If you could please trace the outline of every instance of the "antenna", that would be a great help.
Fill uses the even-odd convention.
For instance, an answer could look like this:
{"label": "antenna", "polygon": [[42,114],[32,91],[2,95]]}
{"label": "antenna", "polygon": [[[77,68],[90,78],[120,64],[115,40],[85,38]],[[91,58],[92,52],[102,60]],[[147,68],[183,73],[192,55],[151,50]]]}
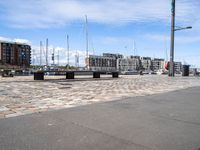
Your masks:
{"label": "antenna", "polygon": [[48,37],[46,40],[46,66],[48,66]]}
{"label": "antenna", "polygon": [[67,56],[67,62],[68,60],[67,65],[68,63],[67,69],[69,69],[69,35],[67,35],[67,53],[68,51]]}

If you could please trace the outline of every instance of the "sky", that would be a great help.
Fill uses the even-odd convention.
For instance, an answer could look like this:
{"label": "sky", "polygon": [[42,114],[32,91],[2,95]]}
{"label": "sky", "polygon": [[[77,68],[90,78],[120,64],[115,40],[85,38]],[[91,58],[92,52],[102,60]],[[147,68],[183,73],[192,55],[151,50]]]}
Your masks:
{"label": "sky", "polygon": [[[80,66],[84,66],[84,59],[86,55],[86,28],[85,17],[87,14],[88,20],[89,44],[89,54],[101,55],[105,52],[112,53],[119,53],[126,56],[133,55],[148,56],[154,58],[162,58],[169,59],[170,47],[171,6],[171,0],[161,0],[157,1],[153,0],[101,0],[97,1],[93,0],[5,0],[7,1],[0,0],[0,40],[5,40],[26,43],[30,44],[32,47],[32,64],[39,64],[39,44],[42,40],[45,49],[45,42],[47,37],[49,40],[49,63],[52,63],[50,55],[55,47],[56,57],[59,52],[59,63],[63,65],[67,65],[67,35],[69,35],[70,57],[70,65],[75,65],[75,57],[76,53],[79,53],[80,61]],[[175,34],[175,60],[192,65],[196,67],[200,67],[200,14],[200,1],[194,0],[176,0],[176,26],[181,27],[192,26],[192,30],[187,30],[177,31]],[[42,62],[45,63],[44,59]],[[45,50],[43,56],[45,55]]]}

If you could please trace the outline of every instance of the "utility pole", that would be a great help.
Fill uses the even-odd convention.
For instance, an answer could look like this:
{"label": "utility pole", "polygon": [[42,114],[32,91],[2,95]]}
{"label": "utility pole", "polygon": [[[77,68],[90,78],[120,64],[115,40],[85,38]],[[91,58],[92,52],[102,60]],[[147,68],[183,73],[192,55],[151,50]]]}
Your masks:
{"label": "utility pole", "polygon": [[69,35],[67,35],[67,62],[68,60],[67,66],[68,71],[69,69]]}
{"label": "utility pole", "polygon": [[169,72],[169,76],[173,77],[175,76],[174,69],[174,42],[175,28],[175,0],[172,0],[172,8],[171,12],[172,10],[171,19],[171,39],[170,54],[170,61]]}
{"label": "utility pole", "polygon": [[40,41],[40,66],[42,66],[42,49],[43,45],[42,47],[42,41]]}
{"label": "utility pole", "polygon": [[46,40],[46,66],[48,66],[48,37]]}

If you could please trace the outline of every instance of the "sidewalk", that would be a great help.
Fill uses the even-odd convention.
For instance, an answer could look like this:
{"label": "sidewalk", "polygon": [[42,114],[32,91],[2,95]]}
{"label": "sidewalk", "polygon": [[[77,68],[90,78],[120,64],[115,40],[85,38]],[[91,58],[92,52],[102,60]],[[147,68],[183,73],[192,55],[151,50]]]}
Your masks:
{"label": "sidewalk", "polygon": [[198,150],[200,146],[200,87],[193,88],[162,94],[143,97],[130,98],[117,101],[89,105],[55,111],[40,113],[5,119],[0,119],[0,149],[3,150],[65,150],[149,150],[153,149],[158,150]]}

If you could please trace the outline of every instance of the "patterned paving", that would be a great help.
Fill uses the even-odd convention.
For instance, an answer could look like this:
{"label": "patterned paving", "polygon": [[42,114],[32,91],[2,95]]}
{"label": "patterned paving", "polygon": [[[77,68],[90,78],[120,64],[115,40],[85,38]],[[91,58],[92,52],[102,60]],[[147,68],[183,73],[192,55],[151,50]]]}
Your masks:
{"label": "patterned paving", "polygon": [[146,76],[122,76],[118,79],[114,79],[106,76],[100,79],[85,78],[83,79],[82,77],[74,80],[66,80],[61,77],[44,77],[48,80],[42,81],[34,81],[32,76],[28,77],[0,78],[0,118],[5,118],[28,114],[33,113],[37,113],[52,110],[73,107],[83,105],[90,104],[98,102],[115,100],[120,99],[126,97],[143,96],[153,94],[166,92],[196,86],[200,86],[200,78],[190,77],[180,77],[170,78],[167,76],[152,76],[148,75]]}

